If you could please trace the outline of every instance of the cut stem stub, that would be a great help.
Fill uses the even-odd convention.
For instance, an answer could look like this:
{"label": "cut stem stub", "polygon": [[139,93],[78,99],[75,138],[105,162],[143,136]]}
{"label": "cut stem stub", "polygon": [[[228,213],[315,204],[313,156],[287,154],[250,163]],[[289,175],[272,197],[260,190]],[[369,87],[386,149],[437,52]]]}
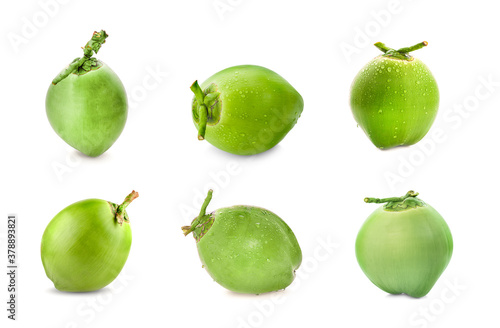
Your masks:
{"label": "cut stem stub", "polygon": [[182,230],[185,236],[186,236],[190,233],[201,223],[205,221],[206,215],[206,210],[212,198],[213,191],[214,190],[210,189],[207,194],[207,196],[203,203],[199,214],[193,221],[190,226],[185,226],[181,227]]}
{"label": "cut stem stub", "polygon": [[134,200],[139,197],[139,193],[133,190],[125,199],[122,204],[118,205],[115,216],[117,222],[122,226],[123,222],[129,223],[129,220],[128,215],[125,210],[128,205]]}
{"label": "cut stem stub", "polygon": [[424,202],[420,199],[415,196],[420,195],[416,192],[409,190],[405,195],[400,197],[380,198],[372,198],[368,197],[364,198],[365,203],[370,203],[385,204],[383,209],[390,211],[397,211],[404,210],[408,208],[415,208],[420,206],[424,206]]}
{"label": "cut stem stub", "polygon": [[95,53],[97,54],[100,48],[105,41],[108,35],[103,29],[99,32],[94,31],[94,32],[90,41],[82,48],[84,52],[84,56],[80,58],[76,58],[68,67],[55,78],[53,79],[52,84],[56,85],[58,83],[77,70],[81,67],[86,71],[89,71],[93,66],[97,66],[97,60],[91,56]]}
{"label": "cut stem stub", "polygon": [[204,92],[199,85],[197,79],[191,86],[190,88],[194,94],[196,99],[198,103],[198,113],[199,117],[198,128],[198,140],[204,140],[208,116],[208,109],[204,102],[205,96]]}
{"label": "cut stem stub", "polygon": [[418,196],[418,193],[414,192],[415,191],[409,190],[405,195],[401,197],[397,197],[383,198],[382,199],[378,198],[371,198],[367,197],[363,200],[367,203],[382,203],[395,202],[399,202],[403,201],[409,197],[414,197]]}
{"label": "cut stem stub", "polygon": [[420,49],[428,45],[428,41],[424,41],[409,47],[406,47],[398,49],[394,49],[387,47],[384,43],[380,42],[375,43],[374,45],[383,52],[384,52],[383,56],[388,57],[395,58],[403,60],[411,61],[414,59],[413,58],[409,53],[416,50]]}
{"label": "cut stem stub", "polygon": [[191,85],[190,88],[194,94],[196,100],[198,104],[198,140],[204,140],[205,138],[206,127],[208,122],[209,116],[209,110],[218,100],[220,93],[218,92],[211,92],[207,94],[202,90],[197,80]]}

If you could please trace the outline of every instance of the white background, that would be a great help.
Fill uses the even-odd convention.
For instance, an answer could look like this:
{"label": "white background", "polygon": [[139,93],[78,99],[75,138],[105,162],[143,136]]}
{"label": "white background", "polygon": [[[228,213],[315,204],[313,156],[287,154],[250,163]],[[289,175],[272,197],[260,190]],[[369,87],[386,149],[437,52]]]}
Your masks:
{"label": "white background", "polygon": [[[499,225],[498,198],[500,72],[497,57],[500,51],[498,13],[493,1],[284,1],[244,0],[166,1],[3,1],[0,9],[2,69],[0,127],[1,166],[0,197],[2,267],[5,262],[5,233],[7,213],[19,214],[19,267],[18,322],[6,320],[6,275],[0,281],[2,327],[79,327],[286,327],[425,327],[494,326],[498,321],[498,233]],[[294,229],[305,258],[297,279],[286,291],[257,296],[234,294],[217,285],[201,267],[193,238],[184,238],[179,227],[192,221],[208,188],[216,189],[209,210],[237,204],[260,205],[280,215]],[[191,83],[196,79],[202,81],[221,69],[240,63],[266,66],[286,78],[302,95],[306,105],[297,125],[276,148],[251,158],[227,154],[198,139],[191,120]],[[355,260],[354,243],[359,227],[377,205],[363,203],[364,196],[383,197],[404,195],[410,188],[420,192],[421,198],[439,211],[451,227],[456,247],[450,264],[429,294],[421,299],[387,295],[366,278]],[[350,83],[357,72],[380,51],[371,45],[379,40],[395,48],[408,46],[426,40],[430,46],[413,53],[428,65],[439,84],[441,96],[440,109],[432,130],[418,145],[383,152],[374,147],[354,121],[348,104]],[[59,293],[45,275],[38,250],[45,226],[62,208],[80,199],[99,198],[119,203],[134,188],[141,196],[128,208],[134,237],[129,259],[119,279],[109,287],[92,294]],[[125,130],[114,146],[99,158],[86,158],[67,145],[52,130],[46,118],[44,100],[50,81],[71,61],[78,56],[94,30],[105,29],[110,36],[97,56],[119,75],[128,92],[131,105]],[[346,55],[346,46],[355,52]],[[217,12],[216,5],[227,10]]]}

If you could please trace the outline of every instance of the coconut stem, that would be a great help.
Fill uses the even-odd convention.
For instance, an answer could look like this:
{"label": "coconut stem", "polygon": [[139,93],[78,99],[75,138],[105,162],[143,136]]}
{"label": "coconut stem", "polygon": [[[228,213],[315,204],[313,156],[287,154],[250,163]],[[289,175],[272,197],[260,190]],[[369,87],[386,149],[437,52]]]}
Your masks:
{"label": "coconut stem", "polygon": [[382,203],[397,202],[401,202],[410,197],[415,197],[419,194],[411,190],[407,192],[405,196],[399,197],[395,197],[385,198],[379,199],[381,198],[371,198],[367,197],[363,199],[367,203]]}
{"label": "coconut stem", "polygon": [[383,52],[384,52],[384,56],[396,58],[409,61],[413,60],[413,58],[409,53],[416,50],[420,49],[428,45],[428,41],[424,41],[409,47],[406,47],[398,49],[398,50],[387,47],[384,43],[378,42],[374,44],[377,48]]}
{"label": "coconut stem", "polygon": [[421,42],[412,46],[398,49],[397,51],[400,53],[408,53],[413,51],[418,50],[428,45],[428,42],[426,41],[422,41],[424,42]]}
{"label": "coconut stem", "polygon": [[104,30],[102,30],[99,32],[94,31],[94,32],[90,41],[88,41],[86,45],[82,48],[84,52],[84,56],[80,58],[76,58],[68,67],[55,78],[51,83],[55,85],[68,76],[80,67],[82,67],[87,61],[92,60],[93,53],[97,54],[102,44],[104,44],[106,39],[108,36]]}
{"label": "coconut stem", "polygon": [[203,203],[199,214],[196,219],[192,222],[191,226],[184,226],[181,228],[183,231],[185,236],[186,236],[193,231],[200,222],[206,215],[206,210],[212,198],[213,191],[211,188],[208,192],[207,196]]}
{"label": "coconut stem", "polygon": [[375,46],[383,52],[386,53],[390,50],[395,50],[388,47],[383,43],[382,42],[378,42],[374,44]]}
{"label": "coconut stem", "polygon": [[196,99],[198,103],[198,113],[199,117],[198,130],[198,140],[204,140],[208,116],[208,109],[204,101],[205,95],[203,91],[199,85],[197,79],[191,86],[190,88],[194,94]]}
{"label": "coconut stem", "polygon": [[139,193],[133,190],[125,199],[122,204],[119,205],[116,211],[116,213],[115,217],[118,223],[121,225],[125,222],[129,222],[128,216],[126,212],[125,211],[126,207],[134,200],[139,197]]}

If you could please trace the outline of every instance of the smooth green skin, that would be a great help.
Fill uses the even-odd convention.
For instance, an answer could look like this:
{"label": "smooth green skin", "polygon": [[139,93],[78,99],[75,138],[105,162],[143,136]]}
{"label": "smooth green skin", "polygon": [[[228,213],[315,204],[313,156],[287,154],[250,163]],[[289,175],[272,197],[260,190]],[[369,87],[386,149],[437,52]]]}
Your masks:
{"label": "smooth green skin", "polygon": [[118,224],[115,219],[115,213],[112,209],[109,202],[98,199],[88,199],[70,205],[57,214],[48,225],[43,235],[41,247],[41,257],[47,276],[58,290],[69,292],[87,292],[97,290],[106,286],[116,278],[125,264],[130,250],[132,239],[131,229],[128,223]]}
{"label": "smooth green skin", "polygon": [[244,206],[240,205],[216,210],[212,215],[215,219],[213,225],[197,244],[199,255],[203,266],[214,280],[225,288],[238,293],[259,294],[283,289],[290,285],[295,277],[295,272],[301,264],[302,256],[301,250],[294,234],[285,222],[272,212],[258,207]]}
{"label": "smooth green skin", "polygon": [[447,224],[438,212],[427,204],[422,207],[412,208],[401,211],[388,211],[380,207],[371,214],[365,222],[359,232],[356,241],[356,254],[359,265],[368,278],[381,289],[391,294],[406,294],[413,297],[421,297],[426,295],[431,289],[447,266],[451,258],[453,249],[453,242],[451,233]]}
{"label": "smooth green skin", "polygon": [[425,64],[416,58],[410,61],[379,56],[367,64],[356,76],[351,86],[350,105],[355,119],[375,146],[381,149],[386,149],[398,146],[415,144],[425,136],[431,127],[436,117],[439,104],[439,93],[437,84],[432,74]]}
{"label": "smooth green skin", "polygon": [[[301,96],[286,80],[276,73],[264,67],[249,65],[242,65],[228,68],[216,73],[200,85],[206,94],[207,89],[212,83],[216,86],[215,91],[220,92],[220,98],[222,105],[220,121],[210,117],[210,113],[205,135],[205,139],[217,148],[233,154],[242,155],[251,155],[267,151],[279,143],[295,125],[303,110],[303,100]],[[198,102],[193,98],[192,112],[194,124],[198,130],[198,116],[197,112]]]}
{"label": "smooth green skin", "polygon": [[123,85],[117,75],[105,64],[101,62],[102,66],[83,75],[72,74],[55,85],[51,83],[46,98],[46,113],[52,127],[59,136],[72,147],[89,156],[94,157],[99,156],[109,149],[118,138],[123,130],[127,117],[127,96]]}

